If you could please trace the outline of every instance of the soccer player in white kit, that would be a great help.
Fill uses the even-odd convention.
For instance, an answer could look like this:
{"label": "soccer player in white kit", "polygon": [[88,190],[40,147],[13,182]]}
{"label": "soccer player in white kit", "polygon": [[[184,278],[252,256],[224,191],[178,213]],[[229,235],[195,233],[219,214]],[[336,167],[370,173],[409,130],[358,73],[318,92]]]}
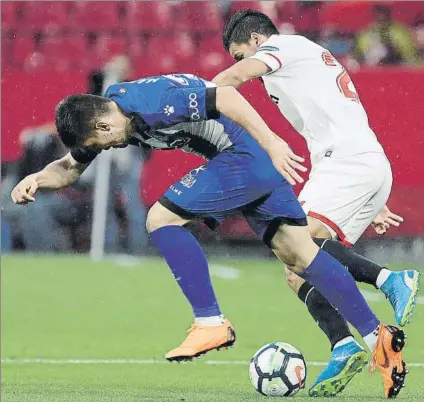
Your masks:
{"label": "soccer player in white kit", "polygon": [[[392,174],[390,164],[383,149],[369,125],[366,112],[361,103],[357,92],[346,70],[326,49],[300,35],[280,35],[274,24],[265,14],[251,10],[243,10],[231,16],[224,27],[223,45],[238,63],[216,76],[214,80],[219,86],[231,85],[237,87],[251,79],[260,77],[270,97],[277,105],[283,115],[306,140],[311,156],[312,169],[309,178],[299,196],[299,200],[308,216],[309,229],[317,244],[342,262],[357,281],[369,283],[381,289],[393,306],[398,324],[402,326],[409,321],[419,284],[419,273],[412,270],[394,272],[362,257],[345,247],[351,247],[371,223],[380,235],[393,225],[398,226],[402,218],[390,212],[386,205],[392,187]],[[307,306],[312,316],[329,338],[332,348],[332,360],[310,388],[310,396],[330,396],[342,391],[355,374],[360,371],[366,362],[366,354],[350,333],[348,326],[336,310],[310,285],[302,279],[286,270],[288,283]],[[392,374],[393,367],[385,368],[376,348],[373,353],[373,367],[377,366],[383,377],[386,398],[396,396],[400,388]],[[294,172],[298,182],[304,181]]]}

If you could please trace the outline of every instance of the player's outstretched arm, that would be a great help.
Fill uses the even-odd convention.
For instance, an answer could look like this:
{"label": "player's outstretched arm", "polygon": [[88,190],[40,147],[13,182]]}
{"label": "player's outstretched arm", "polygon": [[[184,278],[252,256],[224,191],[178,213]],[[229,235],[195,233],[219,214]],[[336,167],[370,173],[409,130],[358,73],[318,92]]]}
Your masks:
{"label": "player's outstretched arm", "polygon": [[89,165],[78,163],[68,152],[64,157],[53,162],[48,165],[42,170],[36,173],[29,175],[19,182],[12,191],[11,196],[14,203],[24,205],[35,200],[34,196],[38,188],[53,190],[68,186],[75,182]]}
{"label": "player's outstretched arm", "polygon": [[218,85],[216,86],[232,86],[237,88],[246,82],[252,79],[260,77],[266,74],[272,70],[264,63],[260,60],[254,59],[243,59],[237,63],[222,72],[216,76],[212,81]]}
{"label": "player's outstretched arm", "polygon": [[228,86],[226,87],[218,87],[216,90],[216,106],[217,110],[247,130],[269,154],[276,168],[286,179],[292,186],[298,182],[302,184],[303,180],[296,170],[307,171],[299,162],[304,162],[304,159],[293,153],[289,146],[270,129],[261,117],[243,96],[234,87]]}

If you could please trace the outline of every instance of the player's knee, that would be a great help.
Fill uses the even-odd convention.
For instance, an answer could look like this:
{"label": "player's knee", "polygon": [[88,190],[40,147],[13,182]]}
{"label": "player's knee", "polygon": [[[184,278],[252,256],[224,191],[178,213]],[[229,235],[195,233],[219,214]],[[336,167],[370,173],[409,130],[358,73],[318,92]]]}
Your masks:
{"label": "player's knee", "polygon": [[146,227],[148,234],[163,227],[171,225],[180,226],[184,225],[187,221],[170,211],[159,203],[155,203],[148,212],[146,222]]}
{"label": "player's knee", "polygon": [[298,227],[282,226],[274,237],[271,244],[274,252],[281,261],[290,266],[290,270],[297,274],[299,274],[305,271],[315,257],[318,251],[318,247],[312,240],[306,228],[307,227]]}
{"label": "player's knee", "polygon": [[288,268],[287,267],[285,268],[286,280],[290,288],[297,293],[304,280],[297,275]]}

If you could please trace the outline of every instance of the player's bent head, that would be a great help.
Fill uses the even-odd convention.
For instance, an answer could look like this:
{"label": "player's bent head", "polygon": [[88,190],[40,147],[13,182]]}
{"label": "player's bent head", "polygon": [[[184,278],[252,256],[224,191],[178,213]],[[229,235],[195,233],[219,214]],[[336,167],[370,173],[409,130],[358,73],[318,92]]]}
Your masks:
{"label": "player's bent head", "polygon": [[70,148],[76,147],[84,145],[89,136],[94,134],[96,129],[96,123],[100,117],[104,116],[111,112],[111,104],[114,104],[110,99],[100,96],[85,94],[73,95],[64,98],[57,106],[55,120],[57,131],[64,145]]}
{"label": "player's bent head", "polygon": [[266,39],[275,34],[279,34],[278,30],[270,18],[265,14],[258,11],[248,9],[239,11],[231,15],[227,20],[223,29],[222,40],[224,48],[231,53],[230,48],[235,45],[249,45],[256,46],[260,45],[259,41]]}

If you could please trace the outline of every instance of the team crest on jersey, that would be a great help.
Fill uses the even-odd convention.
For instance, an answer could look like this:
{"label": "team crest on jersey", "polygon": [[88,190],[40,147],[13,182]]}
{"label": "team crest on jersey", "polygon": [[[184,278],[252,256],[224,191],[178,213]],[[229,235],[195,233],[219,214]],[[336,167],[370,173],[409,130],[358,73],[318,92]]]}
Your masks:
{"label": "team crest on jersey", "polygon": [[125,94],[127,91],[127,89],[123,87],[122,86],[119,90],[120,95],[121,94]]}
{"label": "team crest on jersey", "polygon": [[191,188],[196,182],[197,181],[197,177],[200,171],[205,171],[207,167],[203,166],[199,166],[201,167],[192,170],[181,179],[180,182],[183,186],[187,188]]}
{"label": "team crest on jersey", "polygon": [[168,116],[169,116],[175,112],[175,110],[173,106],[167,105],[164,108],[164,113]]}

